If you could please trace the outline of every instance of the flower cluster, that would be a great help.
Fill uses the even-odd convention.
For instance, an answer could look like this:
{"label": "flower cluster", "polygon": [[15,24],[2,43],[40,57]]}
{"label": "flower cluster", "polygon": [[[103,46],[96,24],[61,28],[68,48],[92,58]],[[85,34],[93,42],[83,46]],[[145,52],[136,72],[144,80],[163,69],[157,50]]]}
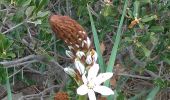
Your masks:
{"label": "flower cluster", "polygon": [[95,50],[93,49],[92,48],[91,42],[84,29],[74,20],[67,16],[53,15],[50,18],[50,23],[53,30],[59,38],[63,40],[68,46],[69,50],[66,50],[66,55],[72,59],[74,61],[75,69],[73,68],[67,67],[69,68],[64,68],[64,71],[75,79],[77,83],[80,87],[77,88],[77,94],[82,95],[88,94],[90,100],[96,100],[95,92],[101,93],[103,95],[113,95],[114,93],[110,88],[101,85],[103,82],[112,77],[113,73],[108,72],[106,73],[101,73],[98,75],[99,70],[99,66],[97,63],[97,54]]}

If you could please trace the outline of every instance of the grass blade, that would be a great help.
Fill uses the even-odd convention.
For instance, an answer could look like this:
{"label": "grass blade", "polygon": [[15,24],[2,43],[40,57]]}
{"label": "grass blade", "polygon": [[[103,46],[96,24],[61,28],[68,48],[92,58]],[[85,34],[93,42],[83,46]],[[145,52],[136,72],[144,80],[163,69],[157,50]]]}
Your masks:
{"label": "grass blade", "polygon": [[159,86],[156,87],[152,89],[152,90],[147,97],[147,99],[145,100],[154,100],[155,97],[158,92],[159,92],[160,88]]}
{"label": "grass blade", "polygon": [[7,76],[6,77],[6,82],[7,92],[7,96],[8,100],[12,100],[12,95],[10,85],[8,75],[8,69],[6,69]]}
{"label": "grass blade", "polygon": [[[117,51],[118,47],[121,37],[121,28],[123,24],[124,19],[127,6],[127,1],[129,0],[126,0],[124,6],[123,10],[123,14],[122,14],[121,18],[117,32],[117,33],[114,46],[112,49],[111,55],[109,61],[106,71],[107,72],[112,72],[115,62],[116,56]],[[109,80],[105,82],[105,86],[109,86],[109,81],[111,80]]]}
{"label": "grass blade", "polygon": [[103,58],[101,53],[99,40],[98,37],[96,29],[94,23],[93,18],[91,14],[91,12],[88,4],[87,7],[88,10],[91,23],[92,30],[94,38],[94,42],[95,46],[98,56],[100,68],[101,72],[105,72],[105,66]]}

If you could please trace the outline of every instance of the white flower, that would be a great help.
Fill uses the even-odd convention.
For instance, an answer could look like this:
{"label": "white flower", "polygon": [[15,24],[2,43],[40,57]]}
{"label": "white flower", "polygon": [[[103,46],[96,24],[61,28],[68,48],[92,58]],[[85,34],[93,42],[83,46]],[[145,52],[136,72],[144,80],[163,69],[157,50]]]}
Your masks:
{"label": "white flower", "polygon": [[93,60],[92,59],[91,55],[88,55],[86,59],[86,63],[89,64],[91,64]]}
{"label": "white flower", "polygon": [[86,63],[89,64],[96,63],[98,55],[97,55],[96,51],[92,49],[92,51],[90,51],[86,58]]}
{"label": "white flower", "polygon": [[81,51],[77,51],[76,56],[81,59],[82,56],[85,56],[85,53]]}
{"label": "white flower", "polygon": [[77,94],[82,95],[84,95],[88,93],[89,100],[96,100],[95,92],[97,92],[103,95],[113,95],[114,93],[111,89],[105,86],[101,86],[100,84],[112,77],[113,73],[109,72],[105,73],[102,73],[97,76],[99,69],[99,65],[97,64],[95,64],[89,69],[87,79],[85,75],[86,73],[82,75],[82,79],[84,83],[84,84],[80,86],[77,90]]}
{"label": "white flower", "polygon": [[64,68],[64,71],[69,75],[73,77],[76,77],[76,72],[74,71],[75,70],[69,67],[66,68]]}
{"label": "white flower", "polygon": [[68,57],[73,58],[74,58],[74,56],[72,52],[68,50],[65,51],[67,52],[65,52]]}
{"label": "white flower", "polygon": [[88,36],[87,39],[87,47],[89,48],[91,44],[91,42]]}
{"label": "white flower", "polygon": [[97,55],[96,51],[92,49],[91,54],[94,62],[98,61],[97,60],[98,55]]}
{"label": "white flower", "polygon": [[74,61],[76,69],[78,70],[81,75],[84,74],[85,70],[85,66],[81,63],[79,59],[75,59],[75,63]]}
{"label": "white flower", "polygon": [[75,49],[71,46],[68,46],[68,47],[70,50]]}

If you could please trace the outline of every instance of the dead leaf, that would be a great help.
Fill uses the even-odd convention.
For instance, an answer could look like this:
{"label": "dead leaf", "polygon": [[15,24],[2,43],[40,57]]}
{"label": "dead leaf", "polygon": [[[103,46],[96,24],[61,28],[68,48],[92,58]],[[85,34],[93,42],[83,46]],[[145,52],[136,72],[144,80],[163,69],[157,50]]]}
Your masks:
{"label": "dead leaf", "polygon": [[101,54],[103,54],[103,52],[104,52],[106,47],[105,46],[103,41],[100,45]]}
{"label": "dead leaf", "polygon": [[116,81],[117,83],[116,78],[117,77],[112,77],[110,80],[110,84],[113,88],[116,87]]}

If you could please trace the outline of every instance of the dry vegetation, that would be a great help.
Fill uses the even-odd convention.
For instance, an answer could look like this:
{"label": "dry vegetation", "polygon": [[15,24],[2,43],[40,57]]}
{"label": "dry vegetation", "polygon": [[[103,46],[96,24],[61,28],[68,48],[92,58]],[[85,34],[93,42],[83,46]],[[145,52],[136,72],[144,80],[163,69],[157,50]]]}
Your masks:
{"label": "dry vegetation", "polygon": [[[50,100],[55,98],[57,100],[66,100],[69,98],[72,100],[77,100],[76,89],[77,85],[62,69],[69,66],[74,67],[73,61],[65,55],[65,50],[68,50],[67,46],[64,42],[54,35],[49,24],[49,16],[52,14],[64,15],[69,16],[77,21],[86,31],[91,40],[94,41],[90,22],[89,14],[87,8],[88,3],[92,14],[100,42],[100,46],[105,64],[108,64],[112,49],[115,43],[115,40],[123,11],[125,0],[1,0],[0,3],[0,84],[0,99],[3,99],[8,96],[8,100],[13,94],[13,100]],[[114,97],[118,100],[170,100],[170,0],[128,0],[125,16],[121,30],[121,38],[116,56],[116,60],[113,69],[114,75],[110,81],[111,87],[118,94]],[[99,100],[105,100],[106,98],[101,99],[99,94]],[[92,42],[94,50],[96,48]]]}

